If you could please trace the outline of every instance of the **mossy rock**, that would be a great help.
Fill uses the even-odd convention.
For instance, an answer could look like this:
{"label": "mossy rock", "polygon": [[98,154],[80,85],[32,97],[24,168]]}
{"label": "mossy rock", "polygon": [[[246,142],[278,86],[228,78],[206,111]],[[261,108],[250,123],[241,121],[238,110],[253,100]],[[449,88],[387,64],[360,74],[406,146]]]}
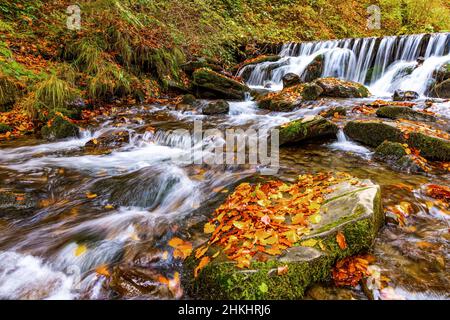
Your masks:
{"label": "mossy rock", "polygon": [[430,94],[433,98],[434,97],[445,99],[450,99],[450,79],[448,79],[444,81],[439,83],[436,83],[432,89]]}
{"label": "mossy rock", "polygon": [[401,143],[388,141],[385,141],[375,149],[375,157],[379,159],[383,159],[398,160],[403,157],[407,155],[405,149]]}
{"label": "mossy rock", "polygon": [[183,96],[181,102],[182,104],[193,105],[196,101],[196,99],[194,95],[190,94],[187,94]]}
{"label": "mossy rock", "polygon": [[235,80],[211,70],[203,68],[195,71],[193,75],[193,83],[196,96],[206,98],[241,100],[245,98],[246,93],[251,90],[245,85]]}
{"label": "mossy rock", "polygon": [[429,121],[431,122],[436,121],[436,117],[422,112],[412,110],[411,108],[407,107],[388,106],[384,106],[377,109],[376,113],[378,117],[394,119],[404,119],[418,121]]}
{"label": "mossy rock", "polygon": [[336,137],[338,129],[337,125],[330,121],[320,116],[307,116],[307,117],[300,119],[292,121],[279,127],[278,126],[279,133],[279,137],[280,145],[296,143],[318,138],[331,137]]}
{"label": "mossy rock", "polygon": [[13,129],[10,126],[3,123],[0,123],[0,134],[7,133],[5,132],[9,132]]}
{"label": "mossy rock", "polygon": [[344,128],[344,133],[350,138],[356,141],[372,147],[377,147],[381,144],[386,140],[394,142],[398,142],[402,143],[405,142],[402,132],[394,124],[382,122],[374,121],[349,121]]}
{"label": "mossy rock", "polygon": [[122,147],[126,144],[128,144],[130,140],[130,135],[128,131],[124,130],[117,130],[119,131],[107,132],[101,135],[97,138],[89,140],[85,145],[85,149],[90,152],[96,154],[101,154],[108,153],[115,149]]}
{"label": "mossy rock", "polygon": [[347,81],[335,78],[322,78],[315,80],[315,83],[320,86],[323,90],[322,96],[341,98],[364,98],[370,96],[369,90],[362,84],[350,81]]}
{"label": "mossy rock", "polygon": [[16,101],[16,100],[18,93],[16,85],[7,77],[0,74],[0,112],[4,112],[9,111]]}
{"label": "mossy rock", "polygon": [[61,139],[78,136],[80,131],[79,127],[61,117],[62,116],[58,116],[53,119],[50,127],[48,124],[41,129],[41,133],[42,137],[48,140],[52,140]]}
{"label": "mossy rock", "polygon": [[[313,227],[309,235],[301,239],[297,245],[287,250],[281,255],[265,262],[253,262],[248,270],[237,269],[234,263],[220,256],[202,270],[196,280],[193,276],[193,270],[198,262],[191,256],[185,263],[185,274],[182,278],[184,286],[189,297],[200,299],[231,299],[235,300],[274,299],[300,299],[304,297],[305,290],[314,283],[324,281],[330,278],[332,266],[338,260],[370,249],[379,229],[384,223],[384,216],[381,205],[380,187],[366,180],[363,187],[355,187],[347,182],[336,185],[333,192],[327,196],[321,209],[322,221]],[[342,250],[335,239],[338,232],[343,233],[348,246]],[[280,276],[276,273],[277,268],[288,265],[288,273]],[[311,240],[308,246],[303,241],[311,239],[316,243],[311,246]]]}
{"label": "mossy rock", "polygon": [[299,84],[288,88],[284,88],[282,91],[275,93],[268,94],[257,100],[259,108],[273,111],[282,112],[287,112],[291,111],[297,107],[301,106],[302,102],[307,101],[315,100],[322,94],[323,90],[318,86],[314,84],[308,83],[303,84]]}
{"label": "mossy rock", "polygon": [[408,143],[410,146],[420,150],[420,154],[424,157],[429,160],[446,161],[450,161],[450,141],[436,137],[429,136],[422,133],[416,132],[411,132],[408,139]]}

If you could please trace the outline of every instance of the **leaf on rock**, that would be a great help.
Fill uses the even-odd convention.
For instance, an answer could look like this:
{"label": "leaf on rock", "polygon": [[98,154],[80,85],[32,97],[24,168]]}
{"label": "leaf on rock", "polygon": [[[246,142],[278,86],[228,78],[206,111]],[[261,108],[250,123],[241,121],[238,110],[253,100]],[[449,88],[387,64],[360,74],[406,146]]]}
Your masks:
{"label": "leaf on rock", "polygon": [[347,245],[346,240],[344,234],[340,231],[339,231],[336,236],[336,240],[341,250],[343,250],[347,248]]}

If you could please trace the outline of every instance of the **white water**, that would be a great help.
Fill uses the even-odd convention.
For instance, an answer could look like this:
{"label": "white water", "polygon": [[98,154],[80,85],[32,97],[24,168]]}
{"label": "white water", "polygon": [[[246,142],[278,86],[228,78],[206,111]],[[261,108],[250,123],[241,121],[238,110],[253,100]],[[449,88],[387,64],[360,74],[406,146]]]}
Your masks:
{"label": "white water", "polygon": [[369,157],[372,153],[370,150],[348,139],[342,129],[338,131],[337,137],[337,141],[331,144],[330,143],[330,148],[335,150],[339,150],[352,153],[355,153],[365,157]]}
{"label": "white water", "polygon": [[[434,70],[450,60],[450,48],[449,33],[431,34],[427,42],[424,34],[397,37],[393,36],[385,37],[380,40],[376,38],[349,39],[311,42],[297,44],[289,43],[283,46],[280,53],[281,59],[275,62],[265,62],[260,64],[247,66],[239,72],[242,76],[248,68],[252,70],[246,84],[254,88],[263,88],[267,83],[271,84],[270,90],[282,90],[282,77],[288,73],[295,73],[302,77],[307,66],[319,55],[323,55],[324,61],[324,68],[321,77],[335,77],[367,84],[373,94],[381,96],[390,96],[396,89],[417,91],[422,96],[427,93],[428,83]],[[412,74],[398,74],[407,67],[415,67],[417,58],[422,54],[426,63],[414,70]]]}

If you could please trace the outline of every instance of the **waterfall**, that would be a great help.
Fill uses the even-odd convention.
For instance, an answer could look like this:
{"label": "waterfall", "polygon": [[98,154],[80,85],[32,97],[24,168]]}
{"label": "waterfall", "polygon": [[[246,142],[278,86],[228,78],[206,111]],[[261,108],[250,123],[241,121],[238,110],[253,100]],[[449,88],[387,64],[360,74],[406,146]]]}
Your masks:
{"label": "waterfall", "polygon": [[[282,86],[282,77],[288,73],[294,73],[301,76],[311,62],[321,54],[323,61],[322,77],[336,77],[366,84],[375,95],[390,95],[397,89],[417,91],[421,95],[426,94],[433,71],[450,60],[450,33],[438,33],[434,34],[423,34],[403,36],[389,36],[381,38],[372,37],[368,38],[346,39],[284,44],[279,52],[280,60],[275,62],[265,62],[260,64],[247,66],[238,74],[245,77],[248,85],[252,87],[268,87],[272,90],[280,90]],[[422,65],[418,65],[416,61],[420,56],[426,60]]]}

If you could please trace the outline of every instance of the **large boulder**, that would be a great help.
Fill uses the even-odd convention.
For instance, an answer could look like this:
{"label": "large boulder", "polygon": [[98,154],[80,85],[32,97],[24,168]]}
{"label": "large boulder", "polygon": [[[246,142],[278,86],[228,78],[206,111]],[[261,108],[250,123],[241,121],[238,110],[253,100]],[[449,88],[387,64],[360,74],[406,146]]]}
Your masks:
{"label": "large boulder", "polygon": [[44,139],[51,140],[62,139],[72,137],[77,137],[80,131],[79,127],[60,116],[56,116],[56,117],[49,121],[46,126],[41,129],[41,135]]}
{"label": "large boulder", "polygon": [[0,112],[5,112],[9,110],[16,101],[17,95],[17,88],[15,84],[7,77],[0,74]]}
{"label": "large boulder", "polygon": [[349,121],[344,128],[344,133],[350,138],[356,141],[372,147],[377,147],[386,140],[394,142],[399,142],[403,143],[405,140],[404,136],[401,130],[397,128],[394,124],[386,122],[376,121]]}
{"label": "large boulder", "polygon": [[207,115],[225,114],[229,112],[229,104],[227,101],[223,100],[216,100],[218,101],[214,101],[210,102],[202,108],[202,114]]}
{"label": "large boulder", "polygon": [[437,69],[433,72],[433,77],[437,83],[440,83],[446,80],[450,79],[450,62],[448,62],[442,65]]}
{"label": "large boulder", "polygon": [[320,116],[308,116],[301,119],[295,120],[278,127],[279,133],[279,139],[280,145],[302,142],[308,140],[319,138],[332,137],[336,137],[338,129],[337,125],[330,121]]}
{"label": "large boulder", "polygon": [[418,121],[436,121],[436,117],[432,115],[423,112],[415,111],[408,107],[387,106],[383,106],[378,109],[376,113],[378,117],[394,119],[404,119]]}
{"label": "large boulder", "polygon": [[335,78],[321,78],[314,81],[314,83],[320,86],[323,90],[322,96],[332,97],[339,98],[364,98],[369,96],[370,94],[369,90],[363,85],[355,82],[342,80]]}
{"label": "large boulder", "polygon": [[[307,288],[314,283],[329,280],[332,267],[337,260],[365,251],[371,248],[378,231],[384,223],[384,216],[381,203],[380,187],[367,180],[355,180],[340,182],[330,186],[330,193],[325,196],[323,202],[318,210],[321,219],[313,223],[308,234],[300,237],[292,246],[282,250],[280,254],[274,253],[264,259],[262,254],[258,259],[253,258],[246,269],[238,269],[235,261],[230,260],[221,253],[200,271],[197,278],[192,277],[194,268],[199,262],[191,256],[185,263],[184,287],[189,296],[204,299],[231,299],[235,300],[272,299],[302,299]],[[219,250],[215,247],[209,247],[207,254],[213,254]],[[254,239],[248,239],[252,243]]]}
{"label": "large boulder", "polygon": [[297,74],[293,73],[287,73],[287,74],[283,76],[282,80],[283,84],[283,88],[287,88],[302,83],[301,79],[300,78]]}
{"label": "large boulder", "polygon": [[445,139],[428,135],[418,132],[409,132],[408,144],[411,146],[419,150],[421,155],[425,158],[430,160],[445,161],[450,161],[450,140]]}
{"label": "large boulder", "polygon": [[306,82],[311,82],[321,77],[322,74],[324,69],[324,56],[325,55],[321,54],[317,56],[316,56],[311,63],[309,63],[303,72],[301,76],[301,79]]}
{"label": "large boulder", "polygon": [[400,143],[396,142],[385,141],[376,148],[374,155],[374,159],[384,162],[391,166],[394,169],[403,172],[411,173],[424,172],[424,168],[418,164],[415,160],[413,155],[407,153],[404,145]]}
{"label": "large boulder", "polygon": [[419,98],[419,94],[416,92],[412,91],[408,91],[396,90],[393,95],[392,97],[393,101],[410,101],[415,100]]}
{"label": "large boulder", "polygon": [[277,111],[286,112],[291,111],[297,107],[301,106],[304,101],[316,100],[322,93],[323,89],[319,86],[313,83],[306,83],[293,86],[294,87],[284,88],[281,92],[271,93],[264,96],[257,100],[258,106],[263,109],[267,109],[273,111]]}
{"label": "large boulder", "polygon": [[204,68],[208,68],[217,72],[220,72],[222,69],[222,67],[213,61],[208,61],[207,59],[203,58],[198,58],[181,65],[181,69],[188,75],[192,75],[196,70]]}
{"label": "large boulder", "polygon": [[196,93],[196,96],[208,99],[230,99],[241,100],[245,98],[246,93],[250,91],[248,87],[242,83],[211,70],[204,68],[196,70],[193,75],[193,79],[194,89]]}

